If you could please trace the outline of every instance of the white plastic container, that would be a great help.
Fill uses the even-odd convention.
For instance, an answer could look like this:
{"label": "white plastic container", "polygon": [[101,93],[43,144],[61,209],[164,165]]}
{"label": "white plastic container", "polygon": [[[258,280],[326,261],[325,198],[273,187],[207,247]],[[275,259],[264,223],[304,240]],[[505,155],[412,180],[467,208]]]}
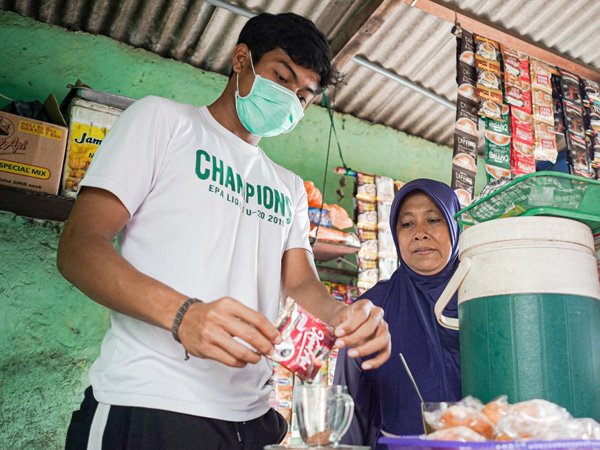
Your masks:
{"label": "white plastic container", "polygon": [[114,123],[123,110],[75,97],[69,105],[68,114],[69,134],[65,161],[63,171],[61,195],[75,198],[79,189],[79,184],[86,172],[97,149]]}

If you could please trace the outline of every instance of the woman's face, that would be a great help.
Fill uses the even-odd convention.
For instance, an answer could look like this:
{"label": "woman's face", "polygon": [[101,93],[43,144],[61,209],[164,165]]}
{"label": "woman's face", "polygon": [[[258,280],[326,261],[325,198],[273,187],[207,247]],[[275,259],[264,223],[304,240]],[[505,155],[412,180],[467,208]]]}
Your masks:
{"label": "woman's face", "polygon": [[396,226],[396,232],[402,259],[412,270],[421,275],[434,275],[440,272],[446,265],[450,257],[452,246],[447,222],[439,209],[427,195],[421,192],[415,192],[407,196],[401,205]]}

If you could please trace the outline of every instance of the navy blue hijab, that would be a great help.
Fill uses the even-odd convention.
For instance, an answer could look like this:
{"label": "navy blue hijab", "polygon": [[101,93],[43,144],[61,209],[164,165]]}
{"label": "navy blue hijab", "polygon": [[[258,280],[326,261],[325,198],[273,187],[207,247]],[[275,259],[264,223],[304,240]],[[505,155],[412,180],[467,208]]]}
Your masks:
{"label": "navy blue hijab", "polygon": [[[374,304],[383,308],[390,330],[392,345],[392,356],[381,368],[364,372],[360,368],[361,359],[348,358],[343,350],[338,358],[334,383],[346,385],[355,402],[355,414],[350,430],[342,439],[342,443],[369,445],[375,448],[382,431],[397,435],[421,434],[423,431],[419,399],[399,358],[399,352],[403,354],[425,401],[455,401],[461,399],[459,343],[458,332],[441,327],[437,322],[434,313],[434,305],[458,266],[458,246],[459,228],[454,216],[460,207],[457,197],[451,188],[442,183],[427,179],[418,179],[408,183],[398,191],[393,202],[390,215],[390,225],[399,259],[401,264],[389,280],[380,282],[361,297],[370,299]],[[448,263],[439,274],[428,276],[418,275],[402,261],[395,231],[400,208],[405,198],[415,191],[423,192],[433,201],[442,213],[448,225],[452,248]],[[457,299],[455,294],[443,314],[450,317],[457,317]]]}

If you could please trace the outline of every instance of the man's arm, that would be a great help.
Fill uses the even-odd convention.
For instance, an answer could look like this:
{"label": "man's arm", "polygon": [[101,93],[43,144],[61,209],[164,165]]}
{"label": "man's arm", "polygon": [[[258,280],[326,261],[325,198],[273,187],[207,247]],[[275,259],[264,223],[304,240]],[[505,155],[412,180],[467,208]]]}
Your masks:
{"label": "man's arm", "polygon": [[[138,271],[117,252],[113,245],[113,240],[129,221],[129,212],[117,197],[105,190],[87,187],[80,192],[60,238],[57,263],[59,270],[65,278],[96,302],[111,309],[162,328],[169,330],[179,308],[188,299],[185,295]],[[189,353],[200,357],[210,358],[234,367],[241,367],[248,363],[256,363],[261,358],[234,340],[232,336],[238,336],[263,353],[270,353],[273,349],[273,343],[279,339],[279,332],[264,316],[228,296],[213,302],[193,304],[183,318],[179,331],[180,340]]]}
{"label": "man's arm", "polygon": [[390,338],[387,324],[383,318],[383,310],[365,299],[357,301],[349,306],[341,303],[333,299],[318,278],[311,254],[307,250],[300,248],[295,248],[286,251],[283,256],[282,271],[282,282],[284,295],[292,297],[302,306],[323,320],[334,326],[337,339],[336,346],[349,348],[348,355],[352,357],[365,356],[376,354],[373,358],[364,362],[361,367],[366,370],[379,367],[389,358],[391,349]]}

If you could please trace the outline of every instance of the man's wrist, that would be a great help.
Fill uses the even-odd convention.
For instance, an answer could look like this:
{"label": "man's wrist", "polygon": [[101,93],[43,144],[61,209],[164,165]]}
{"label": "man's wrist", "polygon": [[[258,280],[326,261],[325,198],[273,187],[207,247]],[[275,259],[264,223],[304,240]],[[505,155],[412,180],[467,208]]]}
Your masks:
{"label": "man's wrist", "polygon": [[202,301],[196,298],[189,298],[182,304],[178,310],[172,323],[171,330],[172,336],[177,342],[181,343],[179,336],[179,329],[184,316],[192,304],[197,303],[202,303]]}

